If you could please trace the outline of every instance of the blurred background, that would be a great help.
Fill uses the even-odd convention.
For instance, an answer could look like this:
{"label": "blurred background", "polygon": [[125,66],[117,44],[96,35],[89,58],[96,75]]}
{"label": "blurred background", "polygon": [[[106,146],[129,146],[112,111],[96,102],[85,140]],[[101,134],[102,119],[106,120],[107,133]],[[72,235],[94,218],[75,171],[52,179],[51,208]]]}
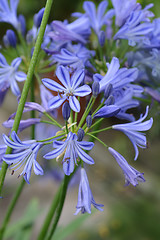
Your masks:
{"label": "blurred background", "polygon": [[[160,240],[160,142],[160,107],[153,103],[151,115],[154,117],[154,124],[151,130],[147,134],[149,148],[145,150],[140,150],[140,154],[138,160],[134,162],[134,151],[132,145],[122,133],[112,131],[100,135],[101,139],[121,153],[133,167],[144,173],[146,182],[138,185],[135,189],[133,186],[124,187],[124,177],[121,170],[113,158],[107,152],[102,145],[96,143],[94,149],[90,152],[95,161],[95,165],[87,168],[90,185],[96,202],[104,204],[104,212],[93,211],[91,216],[87,214],[79,217],[74,216],[77,202],[79,178],[75,179],[70,186],[60,221],[57,233],[54,239],[59,239],[60,232],[64,231],[63,239],[72,240],[85,240],[94,239],[99,240],[103,239],[112,240]],[[37,233],[40,229],[47,212],[58,187],[63,173],[57,168],[51,169],[50,163],[45,164],[41,158],[41,164],[46,170],[45,175],[40,177],[36,176],[32,176],[30,185],[26,185],[18,202],[12,216],[9,229],[6,236],[9,239],[25,239],[36,239]],[[82,6],[83,2],[79,0],[60,0],[54,1],[50,21],[57,19],[69,19],[71,13],[75,11],[82,11]],[[6,178],[3,193],[4,199],[0,203],[0,223],[2,222],[8,205],[20,180],[14,174],[12,177],[8,171]],[[42,8],[45,4],[45,0],[20,0],[18,12],[23,13],[27,20],[30,28],[32,27],[32,16]],[[0,111],[0,123],[2,124],[12,112],[16,111],[16,102],[15,97],[9,92]],[[157,0],[152,0],[155,5],[153,11],[157,17],[160,17],[160,2]],[[1,39],[6,30],[8,24],[1,24]],[[111,119],[109,123],[108,120],[104,121],[102,127],[115,123],[115,119]],[[144,6],[152,2],[149,0],[140,1]],[[68,234],[65,227],[69,224],[70,228],[70,232]],[[0,131],[7,133],[5,129],[1,126]],[[145,106],[141,106],[141,110],[145,111]]]}

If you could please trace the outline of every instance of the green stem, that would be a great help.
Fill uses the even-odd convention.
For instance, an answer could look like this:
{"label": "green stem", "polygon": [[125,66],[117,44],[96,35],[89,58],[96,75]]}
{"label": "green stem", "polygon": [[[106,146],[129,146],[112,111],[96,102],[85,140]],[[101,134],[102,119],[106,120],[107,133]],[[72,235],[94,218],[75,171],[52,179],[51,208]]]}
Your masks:
{"label": "green stem", "polygon": [[51,231],[48,238],[47,239],[47,240],[51,240],[52,237],[54,233],[58,223],[59,219],[60,218],[64,203],[67,191],[67,189],[70,178],[69,176],[65,175],[63,183],[63,186],[61,192],[60,200],[57,211],[56,212],[55,218],[52,226]]}
{"label": "green stem", "polygon": [[13,198],[8,208],[6,215],[2,224],[2,226],[0,230],[0,240],[4,239],[3,238],[4,233],[7,225],[9,221],[10,217],[17,202],[25,184],[25,180],[23,178],[21,182],[21,183],[17,189]]}
{"label": "green stem", "polygon": [[[26,81],[25,81],[22,93],[15,118],[13,126],[11,132],[13,131],[17,132],[22,115],[25,103],[27,98],[28,92],[30,87],[36,64],[43,39],[44,34],[45,30],[48,20],[52,4],[53,0],[47,0],[43,17],[37,40],[35,46],[35,47],[32,58],[31,59],[27,75]],[[1,194],[1,193],[5,177],[8,165],[4,162],[3,161],[2,168],[0,174],[0,196]],[[13,150],[9,147],[7,147],[6,154],[10,154],[12,151]]]}
{"label": "green stem", "polygon": [[95,97],[94,99],[93,95],[90,100],[84,113],[79,123],[78,128],[79,129],[82,125],[90,111],[96,99]]}
{"label": "green stem", "polygon": [[[73,124],[73,120],[74,122],[73,117],[73,110],[71,108],[70,118],[71,116],[71,124]],[[74,132],[74,125],[71,126],[71,131]]]}
{"label": "green stem", "polygon": [[108,149],[108,146],[102,141],[97,137],[89,133],[86,134],[90,136],[91,136],[91,137],[96,139],[98,141],[105,147]]}
{"label": "green stem", "polygon": [[66,125],[66,132],[68,135],[69,130],[68,132],[68,123],[69,122],[65,121]]}
{"label": "green stem", "polygon": [[44,224],[42,227],[37,239],[38,240],[44,240],[46,235],[49,228],[49,226],[55,213],[57,205],[58,205],[60,196],[62,189],[63,183],[62,183],[57,192],[51,205],[47,215],[45,219]]}
{"label": "green stem", "polygon": [[54,119],[46,112],[44,112],[44,115],[50,119],[54,124],[55,125],[61,128],[64,127],[60,124]]}
{"label": "green stem", "polygon": [[90,128],[90,129],[94,127],[98,124],[102,122],[104,119],[105,118],[101,118],[93,124]]}
{"label": "green stem", "polygon": [[[75,115],[74,122],[77,122],[78,114],[78,112],[75,112]],[[80,103],[80,96],[78,96],[78,100]]]}
{"label": "green stem", "polygon": [[49,141],[55,138],[65,135],[67,133],[61,133],[63,134],[56,135],[52,137],[45,139],[36,141],[39,142],[44,142]]}
{"label": "green stem", "polygon": [[37,72],[42,73],[46,73],[54,71],[56,68],[54,64],[53,66],[46,68],[41,69]]}
{"label": "green stem", "polygon": [[112,129],[112,126],[105,128],[91,132],[89,133],[92,134],[98,133]]}

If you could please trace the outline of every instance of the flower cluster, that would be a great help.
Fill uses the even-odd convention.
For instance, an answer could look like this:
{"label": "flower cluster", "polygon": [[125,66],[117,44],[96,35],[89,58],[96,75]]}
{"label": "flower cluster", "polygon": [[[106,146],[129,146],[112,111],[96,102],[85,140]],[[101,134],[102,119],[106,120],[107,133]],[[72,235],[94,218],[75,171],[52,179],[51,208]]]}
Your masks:
{"label": "flower cluster", "polygon": [[[84,11],[73,13],[74,21],[70,23],[66,20],[62,22],[55,20],[47,25],[34,75],[34,79],[31,91],[31,99],[25,103],[23,113],[31,111],[31,118],[20,121],[18,133],[28,127],[32,127],[32,139],[21,141],[15,131],[11,131],[11,138],[3,134],[4,144],[0,144],[0,165],[7,163],[12,175],[16,171],[21,171],[18,176],[22,176],[29,185],[32,168],[36,175],[44,175],[43,170],[37,160],[37,155],[43,153],[43,149],[46,145],[50,146],[43,156],[44,160],[49,159],[52,165],[54,159],[62,165],[64,174],[70,176],[76,174],[76,169],[80,168],[81,175],[76,213],[91,213],[91,205],[103,212],[103,205],[96,203],[92,194],[86,172],[86,166],[94,165],[97,160],[92,158],[89,153],[96,144],[95,139],[103,144],[116,161],[124,173],[126,185],[132,184],[134,186],[145,181],[143,174],[131,166],[123,156],[111,147],[102,142],[97,135],[100,131],[117,130],[123,132],[130,140],[135,150],[134,160],[138,159],[139,152],[138,148],[147,148],[147,142],[145,132],[152,127],[153,119],[145,120],[149,112],[149,106],[146,106],[146,111],[144,115],[140,113],[139,120],[133,113],[133,108],[139,113],[138,107],[141,103],[140,99],[150,101],[150,96],[160,103],[159,83],[160,69],[159,65],[160,53],[160,31],[158,26],[160,19],[151,19],[155,16],[151,11],[153,4],[149,4],[143,9],[141,5],[134,0],[111,0],[113,7],[109,10],[108,1],[102,1],[97,8],[92,1],[84,1],[83,6]],[[6,22],[14,26],[14,31],[8,29],[3,39],[3,47],[0,54],[0,104],[2,104],[9,86],[14,95],[18,97],[18,104],[21,97],[21,91],[17,83],[25,81],[29,63],[32,56],[44,12],[44,8],[34,15],[33,26],[27,33],[25,19],[22,15],[17,16],[18,0],[10,0],[10,5],[7,0],[3,0],[0,4],[0,22]],[[15,112],[3,123],[4,127],[11,129],[14,123]],[[40,140],[33,129],[35,124],[40,133],[41,125],[45,126],[44,136]],[[113,117],[122,122],[109,126],[105,119]],[[11,49],[15,48],[18,55],[13,60],[13,55],[9,55]],[[41,103],[35,101],[35,91],[39,94]],[[48,125],[54,125],[56,131],[47,131]],[[4,154],[8,145],[12,150],[12,154]],[[107,125],[104,129],[100,129],[100,124],[103,120]],[[6,60],[5,52],[8,52],[10,65]],[[151,74],[155,81],[152,82]],[[17,47],[22,44],[22,48]]]}

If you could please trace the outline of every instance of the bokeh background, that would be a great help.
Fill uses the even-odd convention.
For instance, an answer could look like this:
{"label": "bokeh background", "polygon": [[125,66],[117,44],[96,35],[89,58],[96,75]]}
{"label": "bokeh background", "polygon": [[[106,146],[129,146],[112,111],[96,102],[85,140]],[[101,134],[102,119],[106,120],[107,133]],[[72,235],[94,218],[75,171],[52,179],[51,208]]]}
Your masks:
{"label": "bokeh background", "polygon": [[[91,216],[87,214],[79,217],[74,216],[78,193],[78,185],[79,179],[74,179],[69,189],[57,232],[57,234],[54,239],[82,240],[99,240],[103,239],[112,240],[160,240],[160,106],[152,102],[152,109],[150,115],[154,117],[154,124],[151,130],[147,133],[148,145],[148,149],[140,151],[139,159],[134,163],[134,151],[132,145],[122,133],[112,131],[101,134],[100,138],[121,153],[128,161],[134,167],[145,174],[146,183],[140,184],[135,188],[131,186],[124,188],[124,177],[121,170],[115,161],[99,143],[96,143],[94,149],[90,152],[95,161],[95,165],[88,168],[88,176],[93,194],[97,203],[104,203],[104,212],[93,211]],[[40,229],[53,198],[60,183],[62,172],[57,168],[51,168],[53,162],[45,164],[41,158],[41,163],[46,169],[45,175],[40,177],[36,176],[32,176],[30,185],[26,185],[13,213],[10,223],[10,226],[6,236],[9,239],[36,239],[37,234]],[[63,20],[70,17],[70,14],[75,11],[81,11],[83,2],[79,0],[55,0],[53,6],[50,21],[57,19]],[[7,172],[3,193],[4,199],[0,203],[0,222],[2,222],[8,205],[20,181],[16,175],[12,176]],[[28,22],[28,26],[32,27],[32,17],[39,9],[45,5],[45,0],[20,0],[18,12],[24,14]],[[16,111],[16,102],[15,98],[12,94],[8,93],[2,108],[0,110],[0,123],[2,124],[12,112]],[[160,0],[153,0],[154,6],[153,11],[157,17],[160,17]],[[1,39],[6,30],[8,24],[0,24],[1,32]],[[115,119],[111,119],[109,123],[107,119],[103,124],[104,126],[115,123]],[[149,0],[140,1],[144,6],[152,2]],[[7,133],[5,129],[1,126],[0,131]],[[141,105],[140,110],[145,111],[145,106]],[[66,227],[69,223],[69,232],[67,232]],[[61,232],[64,232],[64,236],[59,237]],[[93,1],[98,3],[99,1]]]}

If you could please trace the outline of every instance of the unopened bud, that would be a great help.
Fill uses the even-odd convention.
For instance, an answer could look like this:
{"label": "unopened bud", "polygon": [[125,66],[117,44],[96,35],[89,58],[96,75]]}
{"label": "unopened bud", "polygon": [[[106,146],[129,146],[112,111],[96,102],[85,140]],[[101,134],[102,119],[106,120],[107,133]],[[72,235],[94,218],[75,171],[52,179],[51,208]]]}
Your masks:
{"label": "unopened bud", "polygon": [[70,115],[71,109],[68,102],[65,102],[62,107],[62,114],[65,121],[67,121],[69,119]]}
{"label": "unopened bud", "polygon": [[86,119],[86,123],[88,128],[90,128],[92,124],[92,116],[90,115],[88,115]]}
{"label": "unopened bud", "polygon": [[41,9],[40,10],[37,14],[34,15],[34,24],[38,29],[40,27],[44,12],[45,8],[43,8]]}
{"label": "unopened bud", "polygon": [[113,88],[112,84],[108,84],[105,89],[104,94],[104,98],[107,99],[110,95],[113,89]]}
{"label": "unopened bud", "polygon": [[21,13],[21,16],[20,14],[18,18],[19,24],[19,30],[24,37],[26,30],[26,22],[24,17]]}
{"label": "unopened bud", "polygon": [[98,95],[100,90],[100,86],[98,81],[94,81],[92,85],[92,92],[94,98],[95,96],[95,99]]}
{"label": "unopened bud", "polygon": [[105,32],[103,31],[101,31],[99,37],[99,43],[101,47],[103,47],[105,43]]}
{"label": "unopened bud", "polygon": [[115,102],[115,100],[113,96],[111,94],[105,102],[105,103],[108,107],[108,105],[113,105]]}
{"label": "unopened bud", "polygon": [[15,49],[17,42],[16,36],[14,32],[14,31],[9,29],[9,30],[6,31],[6,36],[8,40],[10,46],[14,47]]}
{"label": "unopened bud", "polygon": [[82,141],[85,134],[83,129],[81,128],[80,128],[77,133],[78,141]]}

